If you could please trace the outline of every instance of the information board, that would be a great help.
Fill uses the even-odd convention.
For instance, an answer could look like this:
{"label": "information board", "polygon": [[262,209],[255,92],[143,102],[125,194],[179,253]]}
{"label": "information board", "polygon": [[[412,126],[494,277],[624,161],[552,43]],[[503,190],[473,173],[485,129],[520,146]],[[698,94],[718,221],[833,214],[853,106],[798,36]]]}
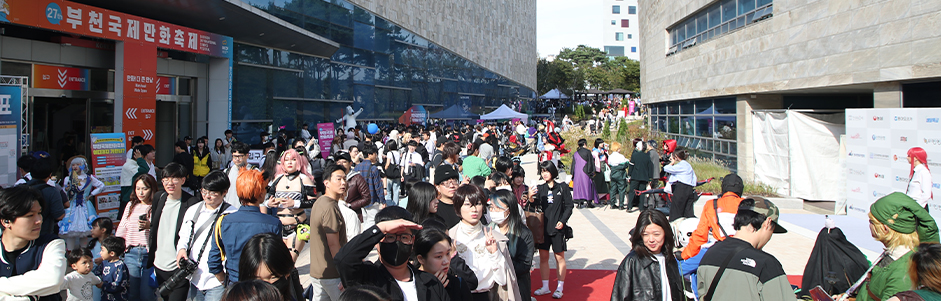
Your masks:
{"label": "information board", "polygon": [[0,183],[5,187],[9,187],[13,185],[18,178],[16,162],[19,155],[20,145],[19,146],[20,135],[22,90],[22,86],[0,86]]}
{"label": "information board", "polygon": [[96,134],[90,134],[91,144],[91,163],[96,177],[106,185],[100,194],[96,198],[96,206],[99,216],[105,216],[117,221],[118,209],[120,205],[120,180],[122,168],[127,159],[125,146],[126,144],[124,133],[98,133]]}

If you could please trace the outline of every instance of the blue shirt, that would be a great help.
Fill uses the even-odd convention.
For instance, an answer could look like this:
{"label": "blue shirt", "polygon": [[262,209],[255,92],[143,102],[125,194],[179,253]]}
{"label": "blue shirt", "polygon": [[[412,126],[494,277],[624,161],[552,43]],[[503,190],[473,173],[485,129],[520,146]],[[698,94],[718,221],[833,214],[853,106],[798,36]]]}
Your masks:
{"label": "blue shirt", "polygon": [[382,186],[382,180],[378,168],[372,164],[371,160],[364,160],[352,169],[355,172],[359,172],[366,181],[369,188],[371,204],[378,203],[384,201],[384,192]]}
{"label": "blue shirt", "polygon": [[225,254],[224,267],[222,253],[214,235],[207,263],[211,274],[218,274],[226,270],[230,283],[238,282],[238,266],[242,249],[248,240],[256,234],[265,233],[274,233],[280,237],[282,233],[282,227],[278,218],[261,213],[258,206],[242,206],[236,212],[223,216],[219,227],[221,244]]}
{"label": "blue shirt", "polygon": [[680,161],[674,165],[665,165],[663,169],[666,172],[670,174],[668,181],[668,186],[675,182],[679,182],[695,187],[697,183],[697,179],[692,167],[687,161],[683,160],[684,161]]}
{"label": "blue shirt", "polygon": [[94,269],[93,273],[101,279],[102,283],[102,293],[101,300],[116,301],[124,301],[128,300],[129,274],[129,270],[122,260],[117,260],[113,262],[104,261]]}

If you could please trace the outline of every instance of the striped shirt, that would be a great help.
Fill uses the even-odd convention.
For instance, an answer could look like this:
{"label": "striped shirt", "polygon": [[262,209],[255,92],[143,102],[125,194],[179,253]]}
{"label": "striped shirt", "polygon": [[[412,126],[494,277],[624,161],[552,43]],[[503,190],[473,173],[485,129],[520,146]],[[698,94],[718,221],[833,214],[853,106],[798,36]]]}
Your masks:
{"label": "striped shirt", "polygon": [[139,231],[139,216],[144,215],[149,215],[151,209],[151,205],[139,203],[134,208],[133,212],[130,211],[131,202],[128,202],[125,209],[124,214],[116,231],[116,236],[124,238],[126,242],[126,247],[137,246],[146,246],[148,245],[147,241],[150,230]]}

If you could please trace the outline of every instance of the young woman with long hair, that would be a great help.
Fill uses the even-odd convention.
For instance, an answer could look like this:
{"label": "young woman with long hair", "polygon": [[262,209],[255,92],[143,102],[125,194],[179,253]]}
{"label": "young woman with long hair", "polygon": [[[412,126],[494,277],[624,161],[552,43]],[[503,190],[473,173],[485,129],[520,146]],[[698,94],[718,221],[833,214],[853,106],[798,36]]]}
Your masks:
{"label": "young woman with long hair", "polygon": [[272,233],[261,233],[253,236],[246,242],[239,258],[239,281],[261,280],[275,286],[281,294],[284,301],[304,301],[303,288],[300,284],[293,261],[288,250],[277,235]]}
{"label": "young woman with long hair", "polygon": [[124,261],[130,273],[128,297],[132,300],[140,300],[144,301],[155,300],[154,290],[145,280],[151,275],[144,275],[143,271],[148,261],[148,238],[150,234],[150,228],[151,208],[155,194],[160,187],[155,179],[148,174],[140,174],[133,182],[133,192],[123,214],[116,231],[116,236],[124,238],[127,250],[124,255]]}
{"label": "young woman with long hair", "polygon": [[316,193],[312,175],[309,174],[309,164],[306,156],[302,156],[295,149],[288,149],[281,156],[276,169],[276,173],[269,185],[269,197],[263,207],[277,208],[277,214],[283,226],[282,233],[284,242],[292,253],[292,258],[296,260],[306,241],[297,236],[296,229],[301,225],[306,224],[308,217],[302,207],[310,207],[303,204],[312,204]]}
{"label": "young woman with long hair", "polygon": [[490,204],[488,212],[491,222],[490,227],[501,232],[509,239],[507,245],[516,276],[520,294],[524,301],[531,298],[531,281],[530,272],[534,250],[534,241],[532,233],[524,224],[520,211],[520,206],[516,200],[515,196],[510,190],[498,189],[490,197]]}
{"label": "young woman with long hair", "polygon": [[94,196],[100,193],[106,185],[94,176],[86,160],[82,155],[70,158],[69,175],[64,179],[63,187],[69,199],[70,205],[66,210],[66,216],[59,223],[59,236],[65,239],[67,249],[71,250],[85,246],[88,242],[92,227],[91,222],[98,217],[93,201]]}
{"label": "young woman with long hair", "polygon": [[231,159],[231,149],[224,146],[224,140],[221,138],[216,138],[210,153],[212,162],[212,170],[219,170],[227,168]]}
{"label": "young woman with long hair", "polygon": [[444,219],[437,215],[438,196],[436,187],[430,183],[424,182],[418,182],[413,185],[409,191],[409,201],[406,208],[413,216],[414,222],[421,224],[426,220],[431,219],[444,223]]}
{"label": "young woman with long hair", "polygon": [[617,272],[612,293],[611,300],[627,301],[632,300],[671,300],[675,301],[686,300],[683,290],[683,280],[679,273],[677,261],[673,253],[675,242],[673,232],[666,216],[660,211],[653,209],[649,209],[641,212],[631,236],[632,250],[622,261]]}

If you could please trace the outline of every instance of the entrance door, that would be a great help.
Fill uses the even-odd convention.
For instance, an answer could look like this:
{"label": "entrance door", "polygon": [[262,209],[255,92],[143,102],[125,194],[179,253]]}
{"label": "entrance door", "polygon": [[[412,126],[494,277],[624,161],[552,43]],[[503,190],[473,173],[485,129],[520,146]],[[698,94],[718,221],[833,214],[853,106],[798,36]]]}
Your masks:
{"label": "entrance door", "polygon": [[34,97],[33,124],[33,142],[32,149],[46,151],[52,155],[60,165],[57,170],[61,170],[65,167],[64,161],[76,155],[86,155],[89,127],[87,120],[88,113],[87,111],[88,99],[72,98],[56,98]]}

